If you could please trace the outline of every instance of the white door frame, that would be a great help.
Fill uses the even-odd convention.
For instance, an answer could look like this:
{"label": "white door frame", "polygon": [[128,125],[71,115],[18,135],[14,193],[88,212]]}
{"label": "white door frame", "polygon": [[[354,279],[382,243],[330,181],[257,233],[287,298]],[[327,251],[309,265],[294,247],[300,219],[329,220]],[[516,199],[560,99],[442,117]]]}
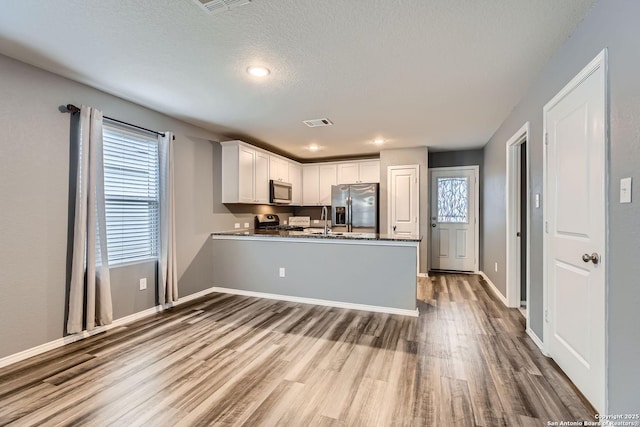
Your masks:
{"label": "white door frame", "polygon": [[[469,166],[441,167],[432,168],[428,168],[429,178],[428,188],[432,188],[432,172],[445,171],[474,170],[475,176],[474,190],[475,200],[474,199],[475,213],[474,238],[475,242],[475,255],[474,264],[476,267],[475,273],[479,274],[479,225],[480,219],[479,212],[480,214],[479,205],[479,165],[473,165]],[[429,227],[429,242],[428,247],[431,248],[433,233],[431,233],[431,227]],[[431,209],[435,208],[431,204],[431,199],[429,199],[429,206],[428,218],[431,219]],[[431,267],[431,258],[429,255],[428,260],[428,271]]]}
{"label": "white door frame", "polygon": [[[609,191],[609,167],[606,156],[609,149],[609,111],[607,102],[608,96],[608,87],[606,82],[608,78],[607,49],[605,48],[577,75],[543,107],[543,187],[548,200],[549,196],[548,181],[547,116],[547,112],[551,109],[596,70],[602,66],[605,75],[604,102],[604,142],[605,146],[604,171],[604,192],[605,202],[604,211],[605,233],[605,248],[603,256],[607,260],[609,244],[609,217],[606,207],[610,204]],[[549,355],[550,336],[552,332],[553,314],[549,317],[548,261],[549,235],[546,226],[550,213],[547,208],[548,204],[544,202],[543,217],[543,301],[544,307],[543,330],[543,351]],[[609,407],[607,386],[608,380],[608,350],[606,333],[608,320],[607,307],[609,282],[608,273],[605,269],[604,275],[605,285],[604,298],[602,302],[604,306],[604,322],[605,340],[603,344],[604,358],[604,402],[605,407],[602,413],[606,413]],[[600,265],[605,268],[606,262]]]}
{"label": "white door frame", "polygon": [[[506,255],[506,298],[508,307],[519,307],[522,299],[521,290],[521,242],[517,235],[520,223],[521,213],[521,188],[520,184],[521,174],[521,145],[525,142],[529,142],[530,128],[530,123],[526,122],[506,143]],[[526,316],[526,327],[529,328],[530,322],[530,308],[529,304],[530,296],[530,273],[531,233],[530,172],[530,162],[529,153],[531,143],[526,143],[526,185],[527,209],[526,216],[527,220],[526,229],[526,279],[527,283],[526,292],[527,305]]]}
{"label": "white door frame", "polygon": [[[390,186],[392,181],[391,176],[393,170],[404,169],[415,169],[417,182],[415,187],[416,189],[416,202],[418,206],[416,229],[420,232],[420,189],[419,185],[420,181],[420,168],[419,164],[413,164],[411,165],[393,165],[387,167],[387,234],[391,235],[393,234],[392,229],[392,192]],[[421,276],[420,267],[420,243],[417,246],[417,276]]]}

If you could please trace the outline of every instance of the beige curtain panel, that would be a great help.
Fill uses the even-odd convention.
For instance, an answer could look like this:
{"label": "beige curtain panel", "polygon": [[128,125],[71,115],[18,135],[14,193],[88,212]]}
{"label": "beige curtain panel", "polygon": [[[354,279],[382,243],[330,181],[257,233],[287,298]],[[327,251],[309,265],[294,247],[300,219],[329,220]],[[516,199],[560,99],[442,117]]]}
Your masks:
{"label": "beige curtain panel", "polygon": [[104,185],[103,148],[103,116],[101,111],[91,107],[81,106],[77,138],[78,146],[73,248],[67,327],[67,332],[71,334],[93,329],[98,325],[111,324],[113,316],[107,248]]}
{"label": "beige curtain panel", "polygon": [[160,250],[158,292],[160,305],[178,301],[178,287],[175,230],[175,205],[174,182],[174,165],[173,134],[165,131],[164,136],[158,135],[159,150],[160,198]]}

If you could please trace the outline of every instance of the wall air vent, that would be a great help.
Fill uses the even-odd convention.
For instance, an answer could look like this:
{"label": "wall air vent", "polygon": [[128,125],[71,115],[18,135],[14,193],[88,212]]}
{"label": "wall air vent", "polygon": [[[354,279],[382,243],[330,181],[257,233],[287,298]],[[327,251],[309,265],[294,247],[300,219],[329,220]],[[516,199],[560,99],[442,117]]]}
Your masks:
{"label": "wall air vent", "polygon": [[195,3],[211,14],[218,14],[232,9],[249,3],[253,0],[194,0]]}
{"label": "wall air vent", "polygon": [[309,127],[310,127],[330,126],[334,124],[333,123],[332,121],[326,118],[321,118],[323,119],[318,119],[306,120],[302,122]]}

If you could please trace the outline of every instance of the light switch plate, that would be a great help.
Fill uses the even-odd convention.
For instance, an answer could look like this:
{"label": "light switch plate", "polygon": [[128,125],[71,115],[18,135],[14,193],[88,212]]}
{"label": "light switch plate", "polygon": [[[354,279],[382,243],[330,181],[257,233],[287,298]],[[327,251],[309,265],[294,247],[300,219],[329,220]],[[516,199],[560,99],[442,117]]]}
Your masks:
{"label": "light switch plate", "polygon": [[620,203],[631,203],[632,183],[632,178],[630,177],[620,179]]}
{"label": "light switch plate", "polygon": [[247,222],[244,223],[244,228],[247,229],[245,228],[249,228],[249,223]]}
{"label": "light switch plate", "polygon": [[235,223],[234,226],[235,229],[239,229],[240,227],[240,223]]}
{"label": "light switch plate", "polygon": [[284,267],[280,267],[279,270],[279,277],[283,278],[284,276],[285,278],[285,269]]}
{"label": "light switch plate", "polygon": [[535,195],[535,208],[540,208],[540,195],[541,194],[537,193]]}
{"label": "light switch plate", "polygon": [[141,278],[139,281],[139,289],[141,290],[145,290],[147,287],[147,279],[145,278]]}

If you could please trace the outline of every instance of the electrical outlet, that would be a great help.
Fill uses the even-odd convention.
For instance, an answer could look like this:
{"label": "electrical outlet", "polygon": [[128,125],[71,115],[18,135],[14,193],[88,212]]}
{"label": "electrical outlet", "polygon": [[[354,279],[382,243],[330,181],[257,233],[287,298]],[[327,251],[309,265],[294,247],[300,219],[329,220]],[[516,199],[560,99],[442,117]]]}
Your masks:
{"label": "electrical outlet", "polygon": [[244,227],[245,229],[249,228],[249,223],[247,222],[244,223]]}
{"label": "electrical outlet", "polygon": [[315,224],[319,224],[320,222],[320,220],[318,220],[314,219],[313,222]]}
{"label": "electrical outlet", "polygon": [[620,179],[620,203],[631,203],[632,178],[630,177]]}
{"label": "electrical outlet", "polygon": [[235,223],[234,226],[235,229],[239,229],[240,227],[240,223]]}
{"label": "electrical outlet", "polygon": [[283,222],[283,225],[287,225],[287,221],[285,219]]}
{"label": "electrical outlet", "polygon": [[143,290],[147,289],[147,278],[141,278],[139,281],[139,289],[141,290]]}
{"label": "electrical outlet", "polygon": [[494,271],[497,272],[498,272],[498,264],[499,263],[495,262],[494,267]]}
{"label": "electrical outlet", "polygon": [[284,267],[280,267],[279,270],[279,277],[283,278],[284,276],[285,278],[285,269]]}

